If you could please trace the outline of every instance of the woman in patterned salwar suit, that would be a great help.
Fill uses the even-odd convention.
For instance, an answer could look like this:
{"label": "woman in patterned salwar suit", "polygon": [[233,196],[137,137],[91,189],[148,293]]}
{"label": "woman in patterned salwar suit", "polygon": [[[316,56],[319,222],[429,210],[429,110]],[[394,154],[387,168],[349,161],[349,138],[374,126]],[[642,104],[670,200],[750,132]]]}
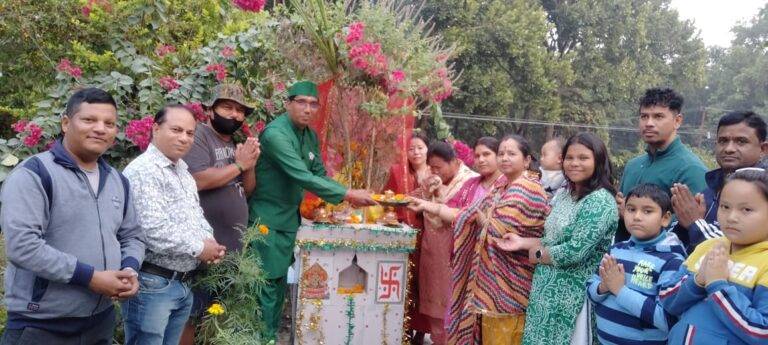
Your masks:
{"label": "woman in patterned salwar suit", "polygon": [[[417,195],[421,197],[422,184],[431,174],[427,161],[428,140],[423,134],[413,134],[408,144],[406,153],[407,159],[407,164],[395,164],[390,168],[388,180],[384,188],[398,194]],[[418,310],[419,303],[418,298],[418,271],[421,237],[421,232],[424,228],[423,223],[423,214],[400,208],[397,211],[398,220],[407,224],[415,229],[421,230],[417,236],[416,249],[409,256],[412,278],[408,283],[408,290],[413,302],[406,306],[406,315],[409,320],[407,327],[412,333],[412,344],[422,344],[425,333],[429,333],[429,322]]]}
{"label": "woman in patterned salwar suit", "polygon": [[530,146],[524,138],[512,135],[504,138],[499,146],[497,160],[499,168],[504,175],[484,199],[460,211],[456,219],[454,230],[454,250],[452,258],[452,289],[448,325],[449,344],[481,344],[503,345],[519,343],[523,333],[525,314],[534,266],[529,262],[527,253],[502,251],[495,246],[495,241],[510,233],[528,237],[538,237],[542,235],[544,221],[548,210],[546,193],[538,180],[527,173],[532,159]]}
{"label": "woman in patterned salwar suit", "polygon": [[[452,222],[443,220],[440,216],[433,213],[424,213],[425,227],[421,238],[420,249],[418,282],[419,286],[419,312],[427,318],[430,326],[430,337],[434,344],[439,345],[446,344],[447,339],[445,329],[444,319],[450,299],[448,287],[451,283],[451,276],[450,260],[453,245]],[[427,180],[425,184],[426,190],[432,205],[438,205],[444,209],[458,208],[462,204],[463,196],[460,192],[465,183],[478,174],[471,170],[458,159],[451,145],[444,142],[436,142],[430,145],[428,152],[428,163],[433,174]]]}
{"label": "woman in patterned salwar suit", "polygon": [[585,282],[596,270],[602,257],[609,247],[618,224],[618,212],[614,197],[615,191],[611,182],[611,166],[605,146],[599,138],[589,133],[579,133],[568,139],[563,150],[564,154],[563,168],[569,186],[557,192],[553,198],[551,212],[545,223],[545,233],[542,239],[516,235],[507,235],[504,240],[498,242],[499,247],[511,251],[525,251],[536,265],[527,313],[523,344],[550,345],[587,344],[591,342],[590,337],[591,316],[585,300]]}

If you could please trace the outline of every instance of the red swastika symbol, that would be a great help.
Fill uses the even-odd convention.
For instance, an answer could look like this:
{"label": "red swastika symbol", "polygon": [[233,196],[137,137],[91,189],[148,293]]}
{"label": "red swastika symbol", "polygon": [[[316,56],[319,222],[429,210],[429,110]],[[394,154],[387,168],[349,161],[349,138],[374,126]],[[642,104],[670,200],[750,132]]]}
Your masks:
{"label": "red swastika symbol", "polygon": [[390,266],[388,271],[385,271],[384,266],[380,266],[380,286],[382,287],[381,292],[382,292],[378,299],[388,299],[392,298],[392,295],[396,296],[400,296],[400,282],[397,278],[397,273],[401,268],[401,266]]}

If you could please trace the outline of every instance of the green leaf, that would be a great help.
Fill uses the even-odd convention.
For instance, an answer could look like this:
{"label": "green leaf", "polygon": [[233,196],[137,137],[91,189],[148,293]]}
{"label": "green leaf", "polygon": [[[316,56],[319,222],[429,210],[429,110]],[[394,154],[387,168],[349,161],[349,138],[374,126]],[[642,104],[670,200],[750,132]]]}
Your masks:
{"label": "green leaf", "polygon": [[52,104],[52,100],[50,99],[45,99],[47,100],[40,101],[34,104],[38,107],[41,108],[50,108]]}
{"label": "green leaf", "polygon": [[149,70],[146,65],[143,61],[137,59],[132,62],[130,67],[132,72],[139,74],[142,73],[148,72]]}

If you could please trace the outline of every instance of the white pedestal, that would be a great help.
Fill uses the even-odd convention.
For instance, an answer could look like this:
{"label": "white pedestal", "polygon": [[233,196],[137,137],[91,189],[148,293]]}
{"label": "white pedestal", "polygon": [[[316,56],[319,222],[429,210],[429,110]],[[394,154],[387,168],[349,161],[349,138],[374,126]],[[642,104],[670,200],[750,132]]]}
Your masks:
{"label": "white pedestal", "polygon": [[[324,225],[308,223],[301,226],[297,235],[299,286],[295,344],[318,344],[322,342],[328,345],[357,344],[401,344],[405,308],[407,301],[408,255],[415,247],[416,231],[406,225],[401,228],[391,228],[380,225],[368,224],[342,225]],[[357,289],[358,293],[348,293]]]}

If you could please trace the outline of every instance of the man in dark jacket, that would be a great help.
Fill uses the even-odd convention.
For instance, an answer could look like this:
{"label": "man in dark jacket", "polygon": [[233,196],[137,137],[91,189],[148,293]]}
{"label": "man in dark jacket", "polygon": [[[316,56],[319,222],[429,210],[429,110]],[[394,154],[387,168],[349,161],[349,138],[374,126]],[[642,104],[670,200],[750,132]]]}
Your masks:
{"label": "man in dark jacket", "polygon": [[717,215],[720,193],[726,177],[730,174],[739,169],[756,166],[768,151],[768,143],[766,143],[766,123],[759,115],[751,111],[734,111],[723,116],[718,124],[715,152],[717,162],[720,168],[707,172],[705,176],[707,187],[703,192],[695,195],[684,185],[675,184],[672,188],[672,194],[673,208],[678,219],[677,230],[681,229],[688,234],[687,250],[690,254],[696,246],[704,240],[724,236],[717,222]]}
{"label": "man in dark jacket", "polygon": [[33,156],[21,163],[5,180],[0,197],[0,224],[5,239],[8,264],[5,274],[5,301],[8,311],[8,320],[1,344],[112,344],[115,316],[112,299],[133,297],[139,289],[137,274],[145,252],[144,236],[135,216],[127,180],[101,157],[111,146],[118,132],[115,100],[103,90],[91,88],[78,91],[69,100],[61,122],[63,138],[55,143],[51,150]]}

